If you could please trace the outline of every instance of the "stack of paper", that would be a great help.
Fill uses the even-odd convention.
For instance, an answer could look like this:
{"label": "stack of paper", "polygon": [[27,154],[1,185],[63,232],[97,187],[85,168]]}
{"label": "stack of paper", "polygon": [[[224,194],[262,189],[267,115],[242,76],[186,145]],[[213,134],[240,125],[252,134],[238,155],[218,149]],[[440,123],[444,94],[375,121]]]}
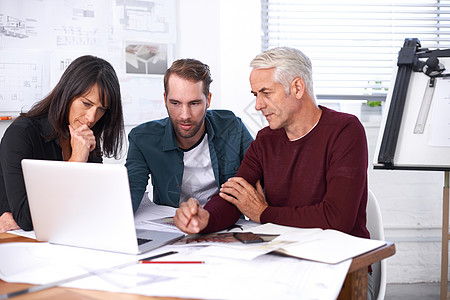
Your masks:
{"label": "stack of paper", "polygon": [[336,230],[329,229],[325,230],[315,228],[313,229],[305,229],[289,227],[269,223],[252,228],[252,232],[259,234],[281,234],[272,242],[295,242],[283,246],[276,251],[291,256],[310,260],[332,264],[338,263],[378,248],[386,244],[385,241],[374,240],[355,237]]}

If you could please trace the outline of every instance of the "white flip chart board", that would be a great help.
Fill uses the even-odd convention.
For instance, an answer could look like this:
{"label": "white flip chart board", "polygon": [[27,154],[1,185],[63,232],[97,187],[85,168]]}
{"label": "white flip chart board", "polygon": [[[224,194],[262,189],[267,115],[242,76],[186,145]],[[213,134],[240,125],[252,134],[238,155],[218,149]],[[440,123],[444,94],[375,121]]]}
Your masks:
{"label": "white flip chart board", "polygon": [[[421,170],[450,170],[450,77],[440,77],[436,78],[434,91],[432,96],[428,114],[424,114],[422,104],[426,90],[430,77],[421,72],[412,72],[409,83],[406,96],[406,100],[401,119],[401,124],[398,133],[398,137],[392,166],[388,167],[379,162],[379,157],[380,149],[387,122],[387,117],[391,103],[393,93],[393,89],[398,68],[397,68],[393,75],[392,85],[386,100],[386,105],[382,119],[378,140],[373,161],[374,168]],[[445,70],[442,75],[450,74],[450,57],[438,57],[440,63],[445,66]],[[415,132],[416,124],[420,118],[424,118],[426,116],[422,134]],[[426,58],[420,58],[419,61],[426,61]]]}

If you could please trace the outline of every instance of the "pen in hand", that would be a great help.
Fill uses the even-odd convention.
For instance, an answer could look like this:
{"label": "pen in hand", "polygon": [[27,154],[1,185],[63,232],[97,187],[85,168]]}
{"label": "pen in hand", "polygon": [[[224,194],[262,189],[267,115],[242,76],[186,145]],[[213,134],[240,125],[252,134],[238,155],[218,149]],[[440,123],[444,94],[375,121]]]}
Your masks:
{"label": "pen in hand", "polygon": [[199,206],[200,206],[198,202],[199,201],[194,200],[195,202],[196,207],[195,205],[196,210],[195,213],[191,213],[185,226],[185,230],[187,230],[189,225],[190,225],[192,219],[196,214],[197,216]]}
{"label": "pen in hand", "polygon": [[186,231],[191,221],[193,215],[191,215],[188,220],[185,226],[185,229]]}

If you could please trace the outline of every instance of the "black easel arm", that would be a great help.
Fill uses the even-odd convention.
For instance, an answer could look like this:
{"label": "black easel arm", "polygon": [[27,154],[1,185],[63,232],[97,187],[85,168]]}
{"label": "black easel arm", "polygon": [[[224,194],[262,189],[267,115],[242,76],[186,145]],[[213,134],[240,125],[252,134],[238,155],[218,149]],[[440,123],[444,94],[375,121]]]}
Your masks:
{"label": "black easel arm", "polygon": [[420,48],[420,41],[416,38],[409,39],[406,39],[402,48],[399,53],[397,65],[398,65],[398,70],[395,83],[387,118],[377,163],[386,165],[384,167],[392,168],[394,164],[393,163],[403,112],[406,100],[406,96],[412,71],[418,61],[416,54],[417,49]]}

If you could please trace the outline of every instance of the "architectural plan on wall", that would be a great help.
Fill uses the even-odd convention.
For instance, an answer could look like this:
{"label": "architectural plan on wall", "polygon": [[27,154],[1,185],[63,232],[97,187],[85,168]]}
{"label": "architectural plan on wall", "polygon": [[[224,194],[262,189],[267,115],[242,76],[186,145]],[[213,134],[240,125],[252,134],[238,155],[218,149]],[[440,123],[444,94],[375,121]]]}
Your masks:
{"label": "architectural plan on wall", "polygon": [[122,0],[116,0],[116,8],[119,14],[120,25],[124,30],[149,33],[157,33],[165,35],[170,34],[170,32],[174,30],[174,25],[171,14],[174,10],[174,3],[169,1],[153,0],[130,1]]}
{"label": "architectural plan on wall", "polygon": [[106,52],[108,48],[109,33],[112,26],[112,19],[111,14],[112,8],[110,0],[65,0],[53,2],[56,15],[52,18],[51,29],[53,31],[55,46],[61,49],[73,50],[72,47],[85,50],[102,50]]}
{"label": "architectural plan on wall", "polygon": [[16,17],[6,14],[0,14],[0,34],[6,36],[22,39],[24,38],[28,38],[32,36],[36,36],[36,32],[35,27],[36,20],[32,19],[20,19]]}
{"label": "architectural plan on wall", "polygon": [[17,111],[40,99],[42,95],[42,84],[41,80],[42,74],[42,66],[32,63],[0,63],[0,89],[1,93],[0,98],[0,103],[3,109],[10,111]]}
{"label": "architectural plan on wall", "polygon": [[1,0],[0,5],[0,111],[17,112],[28,109],[35,102],[46,96],[56,84],[67,66],[77,57],[88,54],[104,58],[112,64],[118,76],[124,96],[123,103],[126,125],[134,125],[156,118],[164,117],[166,112],[163,102],[162,76],[173,59],[173,51],[176,40],[176,9],[175,0],[138,0],[134,1],[116,0],[62,0],[58,1],[46,0]]}
{"label": "architectural plan on wall", "polygon": [[39,6],[39,1],[24,1],[29,2],[26,8],[22,9],[21,5],[18,5],[17,1],[6,0],[2,0],[0,4],[0,49],[11,48],[22,48],[24,47],[28,48],[43,47],[45,44],[45,39],[43,40],[38,37],[38,33],[42,27],[43,22],[39,22],[37,16],[45,13],[44,5]]}
{"label": "architectural plan on wall", "polygon": [[163,75],[168,67],[167,62],[167,44],[135,43],[126,43],[126,73],[131,74],[136,74]]}
{"label": "architectural plan on wall", "polygon": [[0,111],[5,111],[18,112],[27,110],[37,101],[43,98],[48,91],[49,83],[47,63],[43,57],[43,53],[39,53],[32,55],[28,53],[21,55],[18,53],[7,53],[3,52],[0,58]]}
{"label": "architectural plan on wall", "polygon": [[123,76],[126,80],[121,79],[121,83],[124,105],[125,123],[133,125],[167,116],[163,101],[163,74],[173,59],[173,50],[176,40],[175,22],[176,14],[175,1],[153,0],[144,0],[134,1],[116,0],[114,10],[114,27],[113,31],[116,37],[121,36],[122,66]]}

